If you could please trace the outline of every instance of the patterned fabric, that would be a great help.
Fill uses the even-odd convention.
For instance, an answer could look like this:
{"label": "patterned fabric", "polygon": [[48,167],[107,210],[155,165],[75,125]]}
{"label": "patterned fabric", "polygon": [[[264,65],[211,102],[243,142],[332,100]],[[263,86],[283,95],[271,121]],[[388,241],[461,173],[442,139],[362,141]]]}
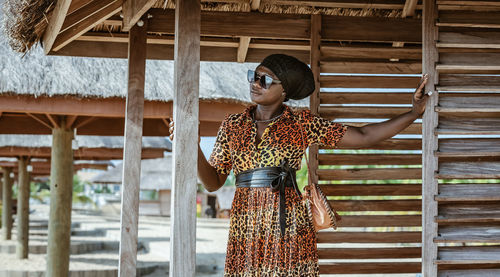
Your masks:
{"label": "patterned fabric", "polygon": [[[237,188],[231,210],[229,236],[224,276],[318,276],[319,272],[316,242],[316,233],[308,217],[307,209],[293,188],[286,188],[286,211],[287,229],[282,237],[279,225],[279,192],[274,192],[269,188]],[[256,106],[249,107],[242,113],[227,116],[220,127],[213,151],[208,161],[220,174],[229,174],[232,168],[236,176],[239,172],[259,167],[278,166],[285,159],[289,162],[290,166],[298,170],[306,147],[312,144],[335,146],[345,133],[348,127],[321,118],[306,110],[295,113],[285,104],[283,115],[269,124],[262,136],[261,142],[256,146],[257,127],[251,116]]]}

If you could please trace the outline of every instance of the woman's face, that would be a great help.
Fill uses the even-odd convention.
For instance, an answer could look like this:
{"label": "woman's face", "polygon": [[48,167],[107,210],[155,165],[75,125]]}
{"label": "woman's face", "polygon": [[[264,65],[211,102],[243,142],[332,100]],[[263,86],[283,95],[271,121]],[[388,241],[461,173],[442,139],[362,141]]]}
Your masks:
{"label": "woman's face", "polygon": [[[278,103],[282,103],[284,101],[285,97],[282,85],[277,83],[273,83],[268,89],[263,88],[258,81],[253,81],[255,82],[250,83],[250,93],[251,99],[254,103],[262,105],[270,105]],[[267,75],[271,77],[276,80],[278,80],[277,76],[269,69],[263,66],[258,66],[255,71],[260,76]]]}

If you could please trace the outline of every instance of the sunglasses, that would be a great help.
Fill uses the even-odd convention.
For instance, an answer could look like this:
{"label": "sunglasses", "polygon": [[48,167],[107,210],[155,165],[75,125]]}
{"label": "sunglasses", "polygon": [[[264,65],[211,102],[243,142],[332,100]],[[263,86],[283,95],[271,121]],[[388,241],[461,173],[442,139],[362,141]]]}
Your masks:
{"label": "sunglasses", "polygon": [[273,79],[271,76],[263,74],[264,75],[259,75],[258,73],[253,70],[248,70],[247,77],[249,83],[258,82],[262,88],[267,89],[274,83],[278,83],[277,84],[281,83],[281,81]]}

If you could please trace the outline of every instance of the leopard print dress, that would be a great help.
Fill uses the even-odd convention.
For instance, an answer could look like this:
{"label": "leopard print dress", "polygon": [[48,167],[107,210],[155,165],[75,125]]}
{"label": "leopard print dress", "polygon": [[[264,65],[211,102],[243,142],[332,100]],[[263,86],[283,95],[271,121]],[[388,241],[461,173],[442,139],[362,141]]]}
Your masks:
{"label": "leopard print dress", "polygon": [[[284,236],[281,233],[279,223],[279,192],[274,192],[269,188],[237,188],[233,201],[230,216],[230,226],[224,276],[245,276],[249,277],[264,276],[319,276],[318,255],[316,245],[316,233],[308,217],[307,209],[293,188],[287,187],[285,192],[286,206],[286,228]],[[348,127],[313,115],[308,109],[295,113],[285,104],[282,116],[270,123],[264,132],[260,143],[256,144],[257,128],[251,115],[256,106],[250,106],[243,113],[228,115],[222,123],[209,162],[219,173],[228,174],[232,169],[236,175],[240,172],[254,168],[270,166],[277,166],[286,158],[292,168],[299,169],[306,145],[314,144],[335,146],[345,133]]]}

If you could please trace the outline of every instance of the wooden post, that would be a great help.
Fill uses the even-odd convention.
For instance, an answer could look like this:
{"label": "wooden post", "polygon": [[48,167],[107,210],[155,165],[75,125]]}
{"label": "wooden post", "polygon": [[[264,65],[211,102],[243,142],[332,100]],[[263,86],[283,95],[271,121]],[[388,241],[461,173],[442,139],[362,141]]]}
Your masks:
{"label": "wooden post", "polygon": [[[310,50],[310,65],[313,72],[314,77],[315,81],[315,90],[310,97],[310,109],[313,114],[319,114],[320,98],[320,80],[319,82],[320,74],[320,63],[321,31],[321,15],[315,14],[311,16],[311,27]],[[318,166],[318,145],[311,145],[309,148],[309,165],[310,172],[313,172],[313,176],[309,176],[309,183],[318,183],[318,176],[316,173]]]}
{"label": "wooden post", "polygon": [[438,160],[435,153],[438,149],[438,137],[434,134],[438,124],[438,115],[435,111],[435,108],[438,104],[438,93],[435,89],[435,86],[438,82],[438,74],[435,69],[435,65],[438,60],[438,52],[436,46],[438,36],[436,24],[437,14],[437,6],[435,0],[424,0],[423,16],[422,29],[423,27],[422,51],[423,55],[422,60],[423,73],[429,74],[429,79],[424,91],[434,91],[428,101],[425,112],[423,116],[422,133],[422,176],[423,180],[422,199],[422,272],[423,276],[437,276],[437,266],[434,262],[437,257],[437,245],[432,241],[438,235],[438,226],[434,219],[438,214],[437,202],[434,200],[434,196],[438,194],[438,181],[435,174],[438,169]]}
{"label": "wooden post", "polygon": [[2,205],[2,240],[11,240],[12,226],[12,179],[10,176],[12,169],[10,168],[5,168],[1,171],[3,171],[3,181],[2,183],[3,187],[3,191],[2,198],[3,196]]}
{"label": "wooden post", "polygon": [[17,201],[17,237],[16,254],[18,259],[27,259],[29,250],[28,246],[29,236],[29,200],[30,188],[29,175],[27,169],[28,161],[28,157],[20,157],[18,161],[18,185],[19,187]]}
{"label": "wooden post", "polygon": [[126,102],[126,112],[125,133],[123,163],[123,169],[121,211],[121,232],[119,252],[120,253],[119,268],[119,276],[136,276],[138,221],[139,200],[140,182],[142,138],[144,102],[144,96],[147,36],[147,21],[146,17],[142,17],[140,23],[134,25],[131,29],[129,35],[128,60],[129,61],[128,82],[128,92]]}
{"label": "wooden post", "polygon": [[47,255],[47,261],[46,276],[68,276],[69,272],[69,265],[71,225],[72,196],[73,188],[73,154],[72,147],[73,131],[66,128],[66,121],[63,117],[59,128],[53,128],[52,133],[53,139],[51,157],[51,172],[50,177],[51,181],[50,188],[50,204],[49,227]]}
{"label": "wooden post", "polygon": [[181,277],[191,277],[195,276],[196,240],[196,219],[197,157],[199,106],[199,81],[200,59],[200,29],[201,7],[200,0],[176,1],[175,17],[174,76],[174,121],[177,127],[174,132],[173,156],[172,192],[171,219],[170,276]]}

